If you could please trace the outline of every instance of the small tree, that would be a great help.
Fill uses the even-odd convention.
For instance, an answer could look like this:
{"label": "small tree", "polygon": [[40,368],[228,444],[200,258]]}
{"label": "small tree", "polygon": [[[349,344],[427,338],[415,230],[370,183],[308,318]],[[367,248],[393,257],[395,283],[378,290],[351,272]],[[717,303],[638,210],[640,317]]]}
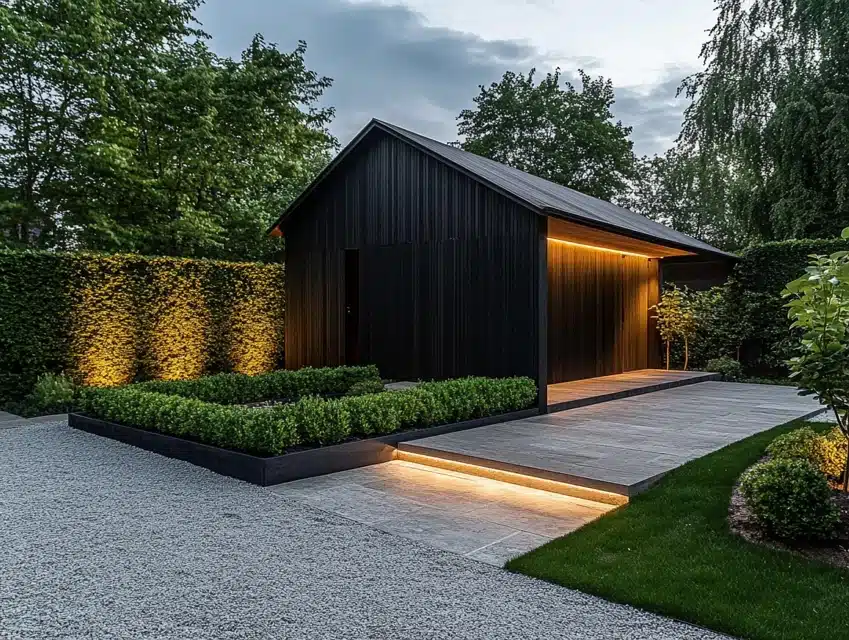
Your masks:
{"label": "small tree", "polygon": [[689,340],[695,333],[697,325],[695,313],[686,289],[680,289],[673,284],[671,287],[663,291],[660,302],[652,307],[657,313],[654,317],[657,321],[657,328],[666,347],[666,369],[670,370],[670,350],[671,342],[678,337],[684,340],[685,357],[684,369],[687,369],[689,357]]}
{"label": "small tree", "polygon": [[[828,256],[814,255],[804,275],[788,284],[783,292],[784,297],[790,298],[788,315],[793,321],[791,328],[800,328],[803,332],[799,347],[799,354],[788,362],[793,379],[803,395],[814,395],[833,412],[841,432],[849,440],[849,328],[849,251],[839,251]],[[849,493],[849,451],[843,470],[843,490]],[[843,239],[849,239],[849,227],[842,231]]]}

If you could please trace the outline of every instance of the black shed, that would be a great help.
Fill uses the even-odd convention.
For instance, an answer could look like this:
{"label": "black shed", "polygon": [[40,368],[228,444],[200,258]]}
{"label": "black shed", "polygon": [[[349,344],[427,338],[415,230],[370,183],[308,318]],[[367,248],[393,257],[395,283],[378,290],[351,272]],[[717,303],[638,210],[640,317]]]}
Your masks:
{"label": "black shed", "polygon": [[724,280],[734,256],[625,209],[375,119],[324,170],[275,223],[272,232],[286,236],[286,311],[285,354],[287,368],[362,363],[375,363],[384,376],[399,379],[440,379],[471,375],[500,376],[527,375],[539,382],[541,407],[546,407],[546,384],[660,366],[660,347],[649,309],[657,301],[662,281],[673,273],[701,286]]}

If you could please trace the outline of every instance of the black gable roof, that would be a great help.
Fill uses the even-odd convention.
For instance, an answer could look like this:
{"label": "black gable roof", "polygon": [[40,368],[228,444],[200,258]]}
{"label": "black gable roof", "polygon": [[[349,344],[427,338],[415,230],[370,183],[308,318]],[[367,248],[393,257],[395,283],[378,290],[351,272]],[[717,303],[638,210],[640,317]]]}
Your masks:
{"label": "black gable roof", "polygon": [[325,168],[313,182],[286,210],[272,228],[276,227],[288,217],[318,185],[365,136],[376,128],[405,141],[520,202],[538,213],[562,218],[631,237],[699,252],[731,258],[735,256],[629,210],[500,163],[434,140],[386,122],[375,120],[370,122],[338,156]]}

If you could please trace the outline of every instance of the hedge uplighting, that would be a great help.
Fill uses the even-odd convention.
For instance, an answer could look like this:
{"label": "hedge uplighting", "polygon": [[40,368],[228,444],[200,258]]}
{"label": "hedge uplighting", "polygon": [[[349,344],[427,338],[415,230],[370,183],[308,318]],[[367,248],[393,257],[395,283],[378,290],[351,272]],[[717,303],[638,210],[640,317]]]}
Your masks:
{"label": "hedge uplighting", "polygon": [[15,291],[16,295],[0,297],[0,397],[20,398],[30,391],[39,373],[64,371],[83,385],[117,386],[144,379],[184,379],[228,370],[256,374],[282,367],[284,319],[284,266],[278,265],[118,255],[70,254],[43,252],[15,252],[0,250],[0,291]]}
{"label": "hedge uplighting", "polygon": [[133,314],[133,303],[127,274],[113,271],[109,262],[98,265],[89,265],[86,281],[91,283],[80,290],[72,312],[71,349],[75,359],[76,375],[84,385],[101,386],[118,386],[131,382],[136,372],[137,321]]}
{"label": "hedge uplighting", "polygon": [[232,308],[230,320],[230,358],[234,372],[254,375],[272,370],[275,366],[280,344],[283,340],[283,325],[281,321],[283,314],[283,299],[279,292],[283,283],[270,280],[252,271],[245,273],[236,288],[236,300]]}
{"label": "hedge uplighting", "polygon": [[174,271],[166,266],[162,269],[157,269],[153,287],[157,298],[156,303],[158,307],[153,315],[150,333],[150,346],[151,374],[154,379],[175,380],[196,378],[202,375],[206,369],[207,343],[211,327],[210,309],[205,298],[203,288],[208,275],[190,267]]}

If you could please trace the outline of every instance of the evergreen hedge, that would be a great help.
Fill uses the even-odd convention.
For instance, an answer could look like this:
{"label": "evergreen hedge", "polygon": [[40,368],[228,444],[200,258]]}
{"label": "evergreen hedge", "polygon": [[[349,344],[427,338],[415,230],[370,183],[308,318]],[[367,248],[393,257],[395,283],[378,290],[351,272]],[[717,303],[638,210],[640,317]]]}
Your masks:
{"label": "evergreen hedge", "polygon": [[[791,331],[784,298],[780,295],[786,284],[800,276],[808,264],[810,254],[827,254],[849,249],[849,243],[839,239],[822,240],[791,240],[754,245],[742,251],[728,282],[722,287],[695,293],[694,299],[700,319],[696,334],[690,341],[690,365],[694,368],[706,368],[712,360],[723,358],[739,359],[746,374],[771,377],[786,378],[788,371],[785,363],[792,357],[799,343],[799,336]],[[680,340],[672,344],[672,367],[681,367],[683,363],[683,347]]]}
{"label": "evergreen hedge", "polygon": [[320,446],[338,443],[351,436],[366,437],[406,429],[456,422],[524,409],[534,405],[537,392],[535,384],[530,378],[465,378],[454,380],[426,383],[411,389],[331,399],[308,396],[291,403],[265,408],[251,408],[207,402],[196,398],[153,391],[150,386],[139,384],[118,388],[87,387],[81,391],[79,403],[83,411],[90,416],[134,427],[190,439],[220,447],[261,455],[279,455],[296,446]]}
{"label": "evergreen hedge", "polygon": [[279,369],[283,356],[284,301],[282,265],[136,256],[0,250],[0,405],[19,400],[32,389],[39,374],[65,372],[80,385],[114,386],[139,380],[196,378],[208,373],[227,371],[255,374]]}
{"label": "evergreen hedge", "polygon": [[309,395],[343,395],[356,385],[365,382],[375,383],[382,389],[380,374],[375,365],[316,368],[307,367],[297,370],[280,370],[255,376],[233,373],[226,373],[208,376],[192,380],[166,381],[155,381],[140,383],[134,386],[142,390],[197,399],[201,401],[227,405],[257,403],[269,400],[290,400]]}
{"label": "evergreen hedge", "polygon": [[747,337],[743,343],[741,358],[749,372],[783,375],[787,376],[786,361],[793,356],[800,337],[791,333],[785,299],[780,295],[786,284],[803,274],[812,254],[826,254],[849,249],[849,243],[839,239],[815,240],[806,239],[766,243],[752,246],[743,251],[728,284],[729,308],[733,310],[738,322],[745,322]]}

